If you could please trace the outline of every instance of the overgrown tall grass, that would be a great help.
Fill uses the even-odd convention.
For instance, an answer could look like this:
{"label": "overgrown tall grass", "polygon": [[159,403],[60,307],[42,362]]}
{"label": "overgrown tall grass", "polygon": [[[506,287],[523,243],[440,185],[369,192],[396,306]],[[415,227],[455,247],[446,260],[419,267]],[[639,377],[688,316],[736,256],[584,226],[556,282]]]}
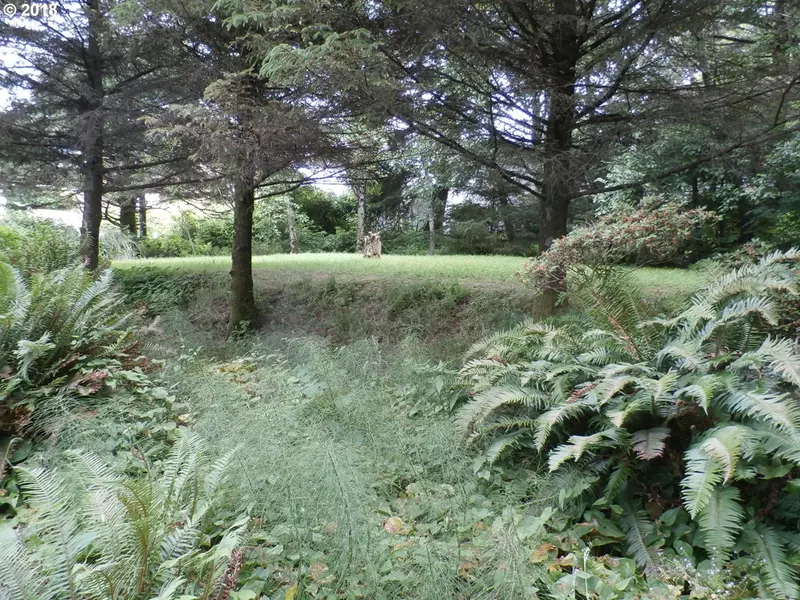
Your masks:
{"label": "overgrown tall grass", "polygon": [[[153,343],[147,350],[169,359],[178,396],[192,399],[192,429],[222,452],[238,445],[222,504],[231,508],[245,504],[261,527],[254,556],[264,569],[257,575],[265,580],[249,583],[272,594],[298,584],[298,595],[305,589],[310,596],[389,598],[524,598],[537,567],[527,562],[512,530],[500,526],[494,532],[482,520],[498,518],[504,505],[520,504],[525,485],[512,499],[508,490],[491,499],[473,474],[473,458],[465,453],[454,436],[451,420],[445,410],[437,410],[435,377],[419,363],[426,351],[411,339],[390,348],[368,339],[339,347],[321,338],[251,338],[219,348],[206,333],[194,331],[177,314],[167,317],[167,340],[182,342],[174,351],[171,343]],[[475,532],[492,541],[489,552],[475,543]],[[499,579],[496,569],[514,566]]]}

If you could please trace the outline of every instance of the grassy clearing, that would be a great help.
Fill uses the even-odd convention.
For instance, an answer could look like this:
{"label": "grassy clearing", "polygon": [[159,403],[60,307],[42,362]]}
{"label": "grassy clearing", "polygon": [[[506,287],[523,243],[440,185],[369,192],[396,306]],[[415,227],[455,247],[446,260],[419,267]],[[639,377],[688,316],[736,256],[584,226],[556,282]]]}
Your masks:
{"label": "grassy clearing", "polygon": [[[382,276],[428,279],[450,278],[455,279],[471,279],[477,281],[513,281],[515,273],[521,270],[526,259],[518,257],[496,256],[413,256],[387,255],[379,260],[367,260],[355,254],[337,253],[310,253],[294,255],[282,254],[253,257],[253,265],[255,270],[301,273],[315,273],[327,275]],[[227,271],[230,267],[230,257],[187,257],[180,258],[115,261],[114,266],[122,269],[134,266],[148,266],[178,269],[188,271]]]}
{"label": "grassy clearing", "polygon": [[[387,255],[379,260],[368,260],[354,254],[335,253],[321,254],[308,253],[295,255],[280,254],[254,257],[254,270],[266,274],[270,272],[358,278],[371,277],[387,277],[430,280],[457,280],[470,284],[505,282],[510,285],[522,285],[516,275],[523,270],[526,259],[521,257],[448,255],[436,256],[413,256]],[[662,297],[677,295],[684,296],[701,286],[707,278],[701,270],[641,268],[636,270],[636,276],[647,294]],[[123,269],[144,266],[160,268],[175,268],[184,272],[227,272],[230,268],[230,259],[226,257],[187,257],[183,258],[126,260],[115,261],[114,268]]]}
{"label": "grassy clearing", "polygon": [[700,269],[643,268],[638,268],[634,270],[636,280],[645,295],[652,298],[685,299],[708,282],[708,274]]}

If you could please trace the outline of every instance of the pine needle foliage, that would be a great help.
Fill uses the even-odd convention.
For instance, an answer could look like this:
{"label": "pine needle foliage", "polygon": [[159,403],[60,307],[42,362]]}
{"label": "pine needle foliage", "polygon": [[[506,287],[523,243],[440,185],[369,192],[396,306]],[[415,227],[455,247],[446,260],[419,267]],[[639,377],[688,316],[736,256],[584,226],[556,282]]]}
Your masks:
{"label": "pine needle foliage", "polygon": [[13,530],[9,525],[0,530],[0,598],[11,600],[138,600],[209,599],[219,597],[225,571],[233,552],[239,545],[247,520],[241,517],[215,536],[215,543],[209,544],[202,527],[212,514],[217,489],[232,457],[230,452],[216,458],[209,456],[202,441],[192,434],[183,433],[175,445],[160,475],[141,479],[129,479],[118,475],[92,453],[73,452],[74,465],[69,486],[61,476],[45,468],[19,468],[19,477],[32,509],[27,525]]}
{"label": "pine needle foliage", "polygon": [[592,498],[600,506],[625,506],[626,510],[611,511],[628,539],[627,551],[643,568],[653,564],[668,535],[662,515],[680,506],[699,535],[680,540],[693,544],[694,559],[719,565],[734,558],[753,561],[771,597],[800,598],[800,591],[787,537],[800,517],[796,486],[785,483],[800,474],[800,354],[795,340],[774,335],[779,318],[775,295],[797,295],[795,266],[800,254],[794,250],[769,254],[757,262],[727,272],[692,297],[681,312],[669,318],[647,319],[634,286],[624,276],[610,277],[587,290],[582,316],[528,323],[474,345],[461,371],[461,380],[471,390],[471,400],[459,412],[455,421],[461,434],[472,443],[486,444],[490,461],[525,452],[545,459],[553,472],[570,464],[598,478]]}
{"label": "pine needle foliage", "polygon": [[112,271],[105,271],[96,278],[79,266],[23,277],[19,271],[6,263],[0,263],[0,391],[0,431],[10,431],[17,434],[26,425],[50,404],[96,391],[96,382],[91,376],[103,359],[117,357],[129,342],[130,332],[129,323],[131,315],[122,306],[123,299],[112,290]]}

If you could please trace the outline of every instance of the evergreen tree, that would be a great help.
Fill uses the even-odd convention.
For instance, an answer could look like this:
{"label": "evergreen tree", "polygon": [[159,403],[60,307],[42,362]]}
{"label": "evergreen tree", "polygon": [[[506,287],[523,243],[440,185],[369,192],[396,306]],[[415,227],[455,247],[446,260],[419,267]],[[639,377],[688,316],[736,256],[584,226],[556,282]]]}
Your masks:
{"label": "evergreen tree", "polygon": [[0,64],[0,86],[11,94],[10,106],[0,114],[0,161],[18,167],[19,180],[3,182],[6,193],[20,189],[76,190],[82,197],[83,263],[91,270],[98,265],[99,233],[105,194],[134,189],[144,190],[179,181],[192,166],[183,148],[158,146],[145,138],[143,118],[164,109],[167,104],[203,88],[203,72],[193,62],[183,36],[185,30],[173,19],[166,18],[161,8],[146,3],[110,0],[84,0],[80,2],[58,2],[56,14],[49,21],[42,18],[22,18],[0,21],[0,43],[8,49],[10,59]]}

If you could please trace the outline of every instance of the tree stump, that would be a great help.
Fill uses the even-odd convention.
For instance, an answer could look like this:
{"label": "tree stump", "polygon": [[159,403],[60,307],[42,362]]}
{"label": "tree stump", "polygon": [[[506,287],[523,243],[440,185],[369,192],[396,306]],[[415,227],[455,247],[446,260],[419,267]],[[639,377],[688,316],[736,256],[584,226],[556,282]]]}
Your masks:
{"label": "tree stump", "polygon": [[382,247],[379,232],[369,232],[363,239],[363,257],[368,258],[381,258]]}

